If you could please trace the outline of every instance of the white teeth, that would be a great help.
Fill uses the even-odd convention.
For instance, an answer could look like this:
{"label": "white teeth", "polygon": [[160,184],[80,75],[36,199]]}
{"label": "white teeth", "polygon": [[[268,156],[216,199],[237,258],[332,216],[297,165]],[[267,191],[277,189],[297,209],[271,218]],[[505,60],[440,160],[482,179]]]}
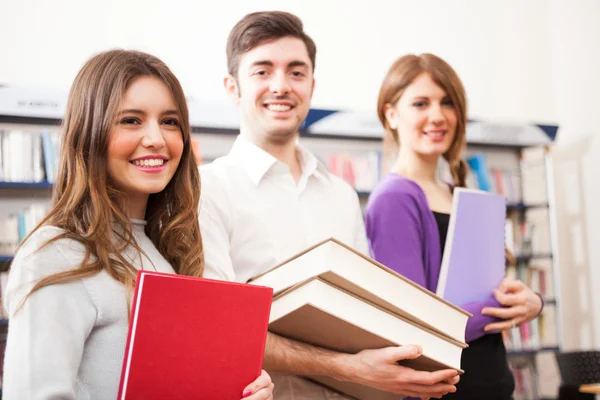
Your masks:
{"label": "white teeth", "polygon": [[291,109],[291,106],[287,105],[279,104],[270,104],[266,106],[268,107],[267,108],[272,111],[287,111]]}
{"label": "white teeth", "polygon": [[136,166],[143,167],[154,167],[161,166],[164,164],[165,160],[161,159],[146,159],[142,160],[134,160],[133,162]]}
{"label": "white teeth", "polygon": [[430,132],[426,132],[426,135],[434,137],[440,137],[444,136],[445,133],[443,132],[436,133]]}

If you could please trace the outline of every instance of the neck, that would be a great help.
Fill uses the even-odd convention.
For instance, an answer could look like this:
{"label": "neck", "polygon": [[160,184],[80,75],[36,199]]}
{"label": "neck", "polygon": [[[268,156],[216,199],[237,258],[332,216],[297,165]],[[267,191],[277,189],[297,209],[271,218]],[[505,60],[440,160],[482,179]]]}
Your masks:
{"label": "neck", "polygon": [[125,200],[125,210],[128,218],[143,220],[145,219],[146,210],[149,196],[147,195],[128,195]]}
{"label": "neck", "polygon": [[404,151],[401,149],[399,155],[392,169],[392,172],[397,173],[417,182],[422,183],[433,183],[437,182],[437,168],[439,156],[435,155],[431,156],[426,156],[420,155],[414,152]]}
{"label": "neck", "polygon": [[250,133],[245,129],[241,129],[241,134],[245,136],[254,144],[281,162],[287,165],[296,183],[298,182],[302,174],[302,167],[296,151],[296,140],[298,136],[298,133],[287,140],[278,141],[270,140],[267,137],[254,135]]}

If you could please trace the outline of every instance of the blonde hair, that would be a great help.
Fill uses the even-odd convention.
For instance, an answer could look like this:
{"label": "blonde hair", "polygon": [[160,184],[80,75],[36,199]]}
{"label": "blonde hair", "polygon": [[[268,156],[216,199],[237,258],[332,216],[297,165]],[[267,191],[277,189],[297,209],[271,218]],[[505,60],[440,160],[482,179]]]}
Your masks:
{"label": "blonde hair", "polygon": [[432,54],[411,55],[402,56],[393,63],[384,79],[379,93],[377,109],[379,118],[386,131],[384,139],[384,150],[388,156],[400,145],[398,131],[390,127],[385,114],[386,106],[390,105],[394,106],[398,102],[405,90],[417,77],[423,73],[429,74],[434,82],[447,93],[451,100],[457,116],[457,125],[454,140],[443,156],[449,165],[455,187],[464,187],[467,171],[467,166],[461,155],[466,145],[467,103],[464,87],[459,77],[449,64],[440,58]]}

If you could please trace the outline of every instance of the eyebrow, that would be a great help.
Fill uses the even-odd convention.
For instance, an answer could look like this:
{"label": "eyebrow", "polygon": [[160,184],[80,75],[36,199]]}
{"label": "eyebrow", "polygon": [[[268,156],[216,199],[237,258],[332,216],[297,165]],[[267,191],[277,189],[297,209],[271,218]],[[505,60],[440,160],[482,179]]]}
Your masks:
{"label": "eyebrow", "polygon": [[[293,61],[292,61],[287,64],[287,68],[294,67],[308,67],[308,65],[306,62],[299,60],[295,60]],[[263,66],[274,66],[273,62],[268,60],[259,60],[252,63],[250,67]]]}
{"label": "eyebrow", "polygon": [[[142,110],[138,109],[126,109],[119,111],[118,115],[129,114],[134,114],[143,115],[147,114]],[[176,115],[178,116],[179,114],[177,110],[168,110],[164,112],[163,111],[162,115]]]}

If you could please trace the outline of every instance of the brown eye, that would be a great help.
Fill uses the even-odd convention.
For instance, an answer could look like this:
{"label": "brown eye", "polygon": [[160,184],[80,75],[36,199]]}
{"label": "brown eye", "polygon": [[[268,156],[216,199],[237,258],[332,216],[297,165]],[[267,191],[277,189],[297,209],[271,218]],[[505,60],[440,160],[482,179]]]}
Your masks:
{"label": "brown eye", "polygon": [[163,122],[164,124],[172,126],[180,126],[180,124],[178,120],[174,118],[168,118],[170,119],[165,119]]}
{"label": "brown eye", "polygon": [[125,117],[127,118],[122,118],[119,122],[120,124],[127,125],[134,124],[138,124],[142,123],[139,121],[139,119],[132,117]]}

